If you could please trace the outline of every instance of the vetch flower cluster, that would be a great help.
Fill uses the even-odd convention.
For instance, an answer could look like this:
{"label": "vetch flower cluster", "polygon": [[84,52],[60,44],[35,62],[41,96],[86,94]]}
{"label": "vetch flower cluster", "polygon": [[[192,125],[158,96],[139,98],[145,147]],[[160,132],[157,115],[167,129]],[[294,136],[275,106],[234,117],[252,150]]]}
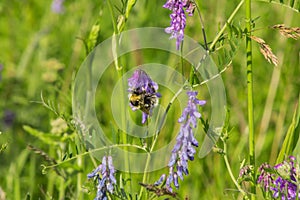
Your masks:
{"label": "vetch flower cluster", "polygon": [[274,181],[273,178],[272,173],[271,175],[272,168],[269,164],[265,163],[264,163],[259,167],[258,172],[259,170],[259,176],[257,180],[257,183],[261,185],[264,190],[265,191],[269,191],[270,189],[270,187],[273,181]]}
{"label": "vetch flower cluster", "polygon": [[274,168],[277,172],[280,175],[275,179],[274,184],[275,186],[270,189],[274,192],[273,197],[276,198],[281,197],[281,199],[296,199],[296,197],[300,198],[299,188],[300,184],[299,181],[300,181],[297,177],[300,175],[295,173],[298,172],[299,174],[299,164],[294,162],[296,161],[295,157],[291,156],[289,158],[289,162],[285,161],[275,166],[274,167]]}
{"label": "vetch flower cluster", "polygon": [[157,92],[158,88],[158,84],[156,82],[152,81],[150,77],[148,76],[146,72],[138,68],[128,80],[128,91],[130,94],[128,95],[130,103],[129,104],[132,110],[134,111],[139,109],[143,112],[142,119],[142,123],[144,124],[148,118],[152,115],[153,108],[158,104],[158,98],[162,96]]}
{"label": "vetch flower cluster", "polygon": [[253,171],[254,171],[254,167],[250,165],[247,165],[243,166],[240,170],[240,171],[238,179],[239,182],[243,182],[245,180],[251,180]]}
{"label": "vetch flower cluster", "polygon": [[[169,169],[169,173],[166,179],[166,187],[169,191],[173,191],[171,186],[172,182],[176,188],[179,188],[178,178],[183,179],[183,175],[188,175],[188,161],[194,161],[194,155],[196,151],[194,147],[198,147],[198,142],[194,136],[193,129],[197,127],[197,120],[202,116],[198,110],[197,105],[203,106],[207,101],[196,99],[197,93],[196,91],[190,91],[186,93],[189,97],[188,104],[184,110],[181,116],[178,120],[179,123],[181,123],[180,131],[177,136],[175,145],[172,151],[171,157],[168,165]],[[158,181],[153,184],[157,186],[161,184],[165,178],[165,174],[163,174]]]}
{"label": "vetch flower cluster", "polygon": [[300,197],[300,192],[299,194],[300,186],[300,169],[299,164],[294,156],[290,156],[288,160],[286,160],[279,164],[273,167],[267,164],[263,164],[259,169],[260,174],[258,179],[258,183],[262,185],[263,191],[267,193],[271,192],[274,199],[290,200],[294,200]]}
{"label": "vetch flower cluster", "polygon": [[175,38],[176,40],[176,47],[178,51],[182,42],[184,38],[184,30],[186,26],[186,13],[188,13],[191,17],[193,14],[195,6],[193,2],[190,0],[167,0],[167,2],[162,6],[172,11],[172,13],[170,16],[171,20],[170,25],[171,26],[165,29],[166,33],[171,34],[171,38]]}
{"label": "vetch flower cluster", "polygon": [[98,182],[97,189],[97,194],[94,200],[107,200],[107,192],[110,192],[108,193],[113,194],[114,190],[114,186],[116,183],[115,174],[115,170],[113,165],[112,158],[111,156],[104,156],[102,160],[102,162],[97,168],[87,175],[88,179],[92,179],[93,178]]}

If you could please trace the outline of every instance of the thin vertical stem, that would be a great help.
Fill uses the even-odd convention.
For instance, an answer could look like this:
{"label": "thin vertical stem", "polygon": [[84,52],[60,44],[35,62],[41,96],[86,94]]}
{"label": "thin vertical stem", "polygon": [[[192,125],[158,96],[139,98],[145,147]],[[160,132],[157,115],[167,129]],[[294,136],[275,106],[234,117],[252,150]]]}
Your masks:
{"label": "thin vertical stem", "polygon": [[201,27],[204,41],[205,49],[206,50],[208,51],[209,50],[208,48],[206,35],[204,26],[204,22],[201,14],[200,9],[196,2],[195,1],[197,11],[200,19]]}
{"label": "thin vertical stem", "polygon": [[[83,195],[81,188],[82,186],[82,173],[78,173],[77,176],[77,194],[76,196],[78,200],[82,200],[83,198],[82,194]],[[79,168],[83,168],[83,161],[82,156],[79,156],[77,160],[77,164]]]}
{"label": "thin vertical stem", "polygon": [[[253,109],[253,81],[252,60],[252,47],[250,35],[251,35],[251,0],[246,0],[245,2],[246,14],[246,32],[247,30],[246,45],[247,75],[248,103],[248,115],[249,137],[249,155],[250,165],[251,165],[255,168],[255,149],[254,130]],[[255,194],[256,194],[255,177],[255,173],[256,172],[252,173],[252,177],[253,183],[251,187],[251,198],[252,200],[256,199]]]}
{"label": "thin vertical stem", "polygon": [[[122,82],[121,87],[121,91],[125,91],[124,88],[125,88],[125,84],[123,78],[123,68],[119,63],[118,53],[119,47],[119,38],[118,34],[122,31],[118,29],[118,26],[116,22],[112,4],[111,0],[107,0],[109,10],[111,15],[111,19],[113,24],[114,32],[112,38],[112,52],[114,59],[114,63],[118,76],[118,77]],[[127,178],[131,179],[130,166],[128,154],[128,148],[129,147],[125,146],[124,151],[124,161],[125,168],[129,173],[129,177]],[[123,144],[127,144],[128,142],[126,133],[122,133],[122,136],[121,136]],[[122,126],[123,128],[126,122],[126,116],[122,114],[121,121]],[[126,113],[124,101],[122,101],[121,106],[121,113]],[[121,99],[124,99],[125,95],[123,92],[119,95],[121,95]],[[130,190],[132,189],[131,186],[132,186],[130,183]]]}
{"label": "thin vertical stem", "polygon": [[230,177],[235,185],[239,191],[240,192],[241,192],[244,198],[247,198],[246,193],[241,187],[236,180],[236,178],[235,178],[231,169],[231,167],[228,159],[227,152],[227,145],[226,141],[222,138],[222,140],[224,147],[224,153],[223,157],[226,165],[226,167],[230,176]]}

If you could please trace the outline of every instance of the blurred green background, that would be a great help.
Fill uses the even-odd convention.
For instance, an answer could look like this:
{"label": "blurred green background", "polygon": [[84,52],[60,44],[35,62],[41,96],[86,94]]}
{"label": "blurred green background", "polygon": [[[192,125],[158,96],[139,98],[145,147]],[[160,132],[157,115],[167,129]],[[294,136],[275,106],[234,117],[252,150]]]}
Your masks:
{"label": "blurred green background", "polygon": [[[72,129],[65,127],[65,122],[60,122],[57,115],[41,104],[41,95],[67,120],[71,120],[71,87],[77,70],[86,57],[85,42],[93,25],[97,22],[100,24],[98,43],[113,35],[113,25],[106,0],[88,1],[80,0],[63,2],[64,10],[60,13],[56,13],[51,10],[52,1],[28,0],[0,0],[0,7],[0,75],[0,133],[0,199],[38,199],[93,199],[87,188],[92,186],[86,179],[86,174],[94,168],[86,159],[84,167],[78,168],[70,166],[65,168],[66,178],[62,178],[52,169],[46,174],[42,174],[41,164],[48,163],[45,156],[38,155],[26,147],[30,144],[58,160],[62,160],[65,151],[69,149],[71,142],[76,143],[76,135]],[[264,39],[278,57],[279,65],[275,67],[267,62],[259,51],[257,43],[253,43],[255,133],[257,145],[257,165],[266,162],[274,163],[296,107],[300,90],[299,41],[288,39],[269,27],[276,24],[285,24],[291,27],[299,26],[300,17],[298,12],[282,5],[253,0],[253,17],[255,25],[253,34]],[[235,177],[238,176],[240,164],[247,156],[247,108],[245,42],[241,39],[233,60],[229,67],[222,75],[226,91],[230,112],[230,125],[232,129],[228,143],[228,153]],[[197,199],[237,199],[239,195],[226,170],[222,156],[211,152],[206,158],[197,159],[189,164],[190,174],[182,181],[178,192],[182,198]],[[164,1],[152,0],[150,1],[137,1],[130,14],[124,30],[141,27],[169,27],[169,10],[162,8]],[[217,1],[198,1],[203,18],[208,42],[213,40],[239,2],[235,0],[219,0]],[[187,17],[186,34],[203,44],[203,39],[199,17]],[[139,55],[145,61],[167,61],[176,68],[179,62],[170,55],[159,53],[145,51]],[[58,140],[54,143],[41,140],[41,137],[35,137],[23,129],[24,124],[42,132],[62,137],[67,135],[67,140]],[[245,21],[243,6],[233,20],[233,24],[238,27],[244,27]],[[138,65],[136,54],[127,57],[125,69]],[[112,0],[116,20],[122,9],[121,0]],[[111,116],[98,114],[104,123],[110,124]],[[167,173],[165,169],[153,173],[152,182],[162,173]],[[105,99],[99,97],[97,107],[103,109],[101,105],[105,104]],[[201,98],[209,98],[208,92],[203,92]],[[203,115],[208,118],[210,112],[206,110]],[[226,66],[218,66],[220,70]],[[165,142],[161,138],[160,145]]]}

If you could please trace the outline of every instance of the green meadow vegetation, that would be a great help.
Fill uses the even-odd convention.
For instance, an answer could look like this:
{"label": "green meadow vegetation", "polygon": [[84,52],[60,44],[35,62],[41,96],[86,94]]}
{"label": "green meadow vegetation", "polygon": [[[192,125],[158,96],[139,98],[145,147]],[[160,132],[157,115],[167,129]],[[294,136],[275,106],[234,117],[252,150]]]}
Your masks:
{"label": "green meadow vegetation", "polygon": [[[53,5],[56,1],[26,0],[0,0],[0,7],[0,200],[21,199],[94,199],[97,195],[97,181],[86,177],[103,161],[92,154],[78,128],[79,124],[72,111],[75,77],[82,75],[77,72],[97,45],[114,35],[131,29],[149,27],[165,28],[170,26],[170,10],[163,8],[166,1],[156,0],[126,0],[62,1],[61,10],[54,10]],[[259,174],[258,169],[261,164],[268,163],[272,166],[281,163],[291,155],[300,161],[300,68],[300,0],[279,1],[259,0],[219,0],[211,1],[193,0],[196,6],[193,16],[187,16],[184,34],[192,38],[204,48],[208,48],[209,54],[219,71],[217,77],[222,79],[225,88],[227,105],[222,112],[226,112],[226,119],[219,139],[210,153],[201,159],[196,152],[194,161],[189,161],[188,168],[189,174],[179,181],[179,189],[172,187],[175,195],[169,194],[159,186],[153,185],[163,173],[168,174],[168,166],[152,172],[144,173],[123,172],[116,169],[116,182],[113,195],[107,191],[108,199],[269,199],[276,198],[273,193],[266,193],[257,182]],[[178,119],[181,115],[180,102],[175,99],[167,114],[166,122],[157,137],[142,139],[129,136],[118,128],[111,110],[111,95],[115,84],[121,76],[138,66],[151,63],[162,63],[180,72],[199,93],[196,98],[207,101],[200,109],[201,115],[195,135],[201,145],[209,125],[211,114],[210,92],[199,76],[194,75],[193,66],[179,56],[159,49],[143,49],[127,53],[110,64],[100,81],[102,87],[97,89],[95,99],[96,116],[107,137],[115,144],[129,144],[123,149],[139,153],[150,150],[147,145],[155,143],[154,150],[163,147],[175,138],[180,129]],[[166,108],[174,95],[166,86],[159,85],[159,103]],[[132,111],[129,105],[123,105],[134,122],[141,126],[141,111]],[[240,176],[241,169],[249,169],[250,173]],[[300,173],[295,183],[299,191]],[[176,39],[171,39],[175,46]],[[141,149],[134,149],[135,145]]]}

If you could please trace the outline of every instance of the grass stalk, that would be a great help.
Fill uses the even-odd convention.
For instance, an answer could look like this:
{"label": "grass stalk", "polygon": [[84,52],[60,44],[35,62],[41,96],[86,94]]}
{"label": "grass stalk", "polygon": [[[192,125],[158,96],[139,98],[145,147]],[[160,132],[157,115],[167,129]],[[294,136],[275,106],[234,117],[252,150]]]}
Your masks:
{"label": "grass stalk", "polygon": [[[250,163],[254,168],[254,172],[255,170],[255,147],[254,126],[254,114],[253,109],[254,111],[253,104],[253,81],[252,60],[252,44],[250,36],[251,36],[251,0],[246,0],[245,3],[246,25],[246,31],[247,35],[246,40],[246,54],[247,76],[247,88],[248,94],[247,92],[248,106],[248,115],[249,137],[249,159]],[[252,173],[252,178],[253,182],[251,186],[251,198],[252,200],[256,199],[255,194],[256,194],[255,173],[256,172]]]}

